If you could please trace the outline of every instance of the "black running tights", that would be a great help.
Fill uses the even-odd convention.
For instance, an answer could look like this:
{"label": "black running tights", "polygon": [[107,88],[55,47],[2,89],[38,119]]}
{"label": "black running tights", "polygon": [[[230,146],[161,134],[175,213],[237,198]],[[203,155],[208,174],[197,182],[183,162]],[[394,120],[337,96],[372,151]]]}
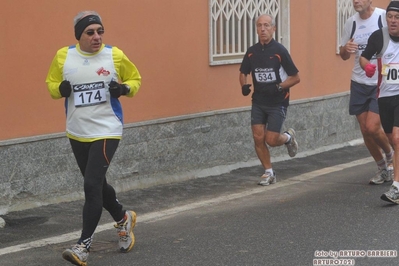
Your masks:
{"label": "black running tights", "polygon": [[118,202],[114,188],[106,182],[106,173],[108,168],[119,143],[119,139],[104,139],[92,142],[81,142],[70,139],[70,143],[76,160],[84,179],[84,185],[85,201],[83,209],[83,228],[81,237],[79,241],[83,241],[92,237],[100,219],[103,207],[107,210],[115,221],[119,221],[123,219],[125,213],[122,209],[122,205]]}

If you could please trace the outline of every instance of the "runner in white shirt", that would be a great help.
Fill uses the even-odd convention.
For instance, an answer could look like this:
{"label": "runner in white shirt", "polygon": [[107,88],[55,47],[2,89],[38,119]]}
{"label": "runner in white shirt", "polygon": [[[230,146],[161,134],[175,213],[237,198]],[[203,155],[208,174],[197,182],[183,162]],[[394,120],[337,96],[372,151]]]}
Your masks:
{"label": "runner in white shirt", "polygon": [[[371,6],[373,0],[353,0],[353,7],[357,12],[346,21],[343,34],[341,38],[340,56],[344,60],[348,60],[353,55],[355,60],[351,78],[349,112],[350,115],[356,115],[365,144],[376,163],[378,168],[378,173],[370,179],[369,184],[381,184],[392,180],[393,170],[392,160],[393,152],[388,140],[381,127],[377,98],[377,73],[372,78],[368,78],[359,64],[359,58],[362,52],[365,48],[369,37],[373,32],[386,25],[385,10]],[[377,58],[373,57],[371,60],[375,63]],[[386,154],[384,158],[382,151]]]}

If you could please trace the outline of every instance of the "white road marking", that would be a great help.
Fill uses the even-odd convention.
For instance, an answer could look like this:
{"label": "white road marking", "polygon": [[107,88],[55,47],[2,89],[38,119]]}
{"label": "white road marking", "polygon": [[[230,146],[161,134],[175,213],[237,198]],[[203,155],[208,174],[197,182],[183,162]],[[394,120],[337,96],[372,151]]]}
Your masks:
{"label": "white road marking", "polygon": [[[356,166],[366,164],[373,161],[371,157],[354,161],[347,163],[325,168],[302,174],[266,187],[258,187],[246,191],[218,197],[213,199],[197,202],[165,210],[145,214],[137,217],[137,222],[149,222],[158,220],[186,211],[219,203],[241,198],[263,192],[295,184],[315,178],[319,176],[339,171]],[[58,244],[74,240],[80,238],[81,230],[38,240],[18,245],[8,247],[0,249],[0,256],[34,248],[42,247],[48,245]],[[106,223],[108,224],[99,225],[96,230],[96,233],[113,229],[113,223]]]}

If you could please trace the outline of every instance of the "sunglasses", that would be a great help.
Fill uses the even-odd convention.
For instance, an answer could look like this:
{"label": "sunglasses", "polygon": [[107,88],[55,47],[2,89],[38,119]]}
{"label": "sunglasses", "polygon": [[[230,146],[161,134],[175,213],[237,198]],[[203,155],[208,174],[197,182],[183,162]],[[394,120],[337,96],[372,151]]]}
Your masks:
{"label": "sunglasses", "polygon": [[95,33],[96,31],[98,35],[100,35],[104,34],[105,30],[104,32],[104,29],[100,29],[96,30],[89,30],[84,33],[87,34],[89,36],[93,36]]}

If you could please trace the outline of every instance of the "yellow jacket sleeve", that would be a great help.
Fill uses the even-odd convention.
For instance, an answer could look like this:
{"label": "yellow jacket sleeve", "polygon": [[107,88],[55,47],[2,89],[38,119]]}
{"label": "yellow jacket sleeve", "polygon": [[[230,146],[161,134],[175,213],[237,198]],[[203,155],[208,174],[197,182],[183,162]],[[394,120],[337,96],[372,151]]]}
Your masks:
{"label": "yellow jacket sleeve", "polygon": [[64,65],[68,49],[68,47],[64,47],[57,51],[56,55],[54,57],[47,75],[46,81],[48,89],[52,98],[54,99],[58,99],[62,98],[62,97],[59,90],[59,86],[60,84],[63,80],[63,65]]}
{"label": "yellow jacket sleeve", "polygon": [[141,77],[139,72],[135,65],[133,64],[123,52],[123,51],[113,46],[112,48],[114,64],[120,80],[123,84],[127,84],[130,88],[130,93],[126,95],[131,98],[137,93],[140,87],[141,83]]}

